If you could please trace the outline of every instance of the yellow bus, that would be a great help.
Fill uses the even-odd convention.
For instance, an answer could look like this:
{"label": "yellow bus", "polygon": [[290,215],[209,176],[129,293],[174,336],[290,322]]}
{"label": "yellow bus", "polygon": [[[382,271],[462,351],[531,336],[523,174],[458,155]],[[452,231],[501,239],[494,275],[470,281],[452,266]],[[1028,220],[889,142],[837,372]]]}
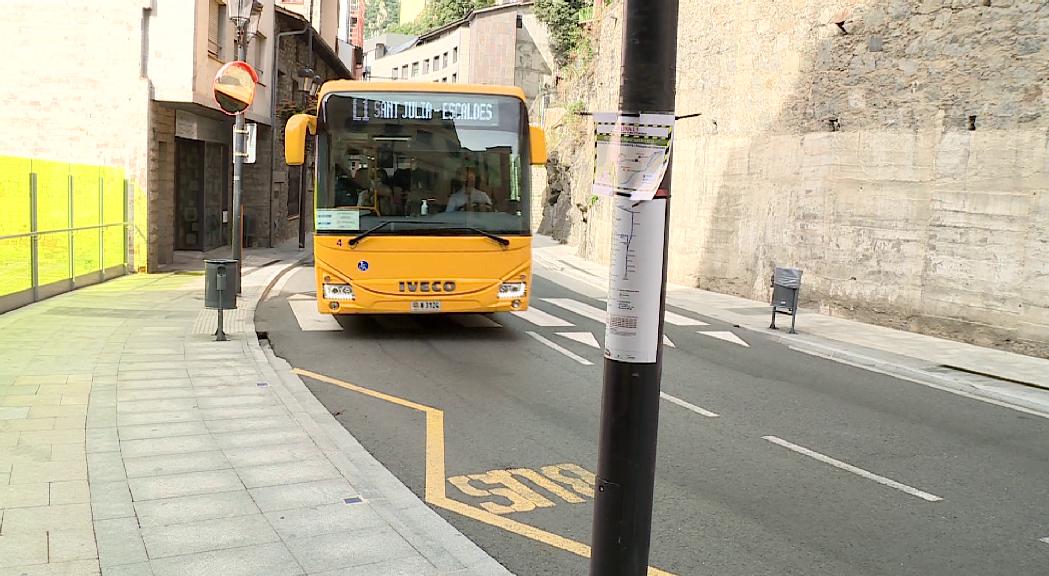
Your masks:
{"label": "yellow bus", "polygon": [[524,92],[516,87],[396,82],[339,81],[326,82],[319,93],[317,115],[298,114],[287,121],[285,152],[288,165],[303,164],[307,133],[315,135],[317,156],[314,247],[318,309],[324,314],[438,313],[486,313],[527,309],[531,287],[530,165],[546,163],[545,137],[541,129],[529,126]]}

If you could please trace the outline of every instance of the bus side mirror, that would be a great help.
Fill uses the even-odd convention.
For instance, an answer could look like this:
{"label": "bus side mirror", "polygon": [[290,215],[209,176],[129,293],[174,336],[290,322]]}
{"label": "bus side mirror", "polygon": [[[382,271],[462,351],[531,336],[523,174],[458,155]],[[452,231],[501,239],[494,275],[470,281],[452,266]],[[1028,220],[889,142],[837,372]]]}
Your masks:
{"label": "bus side mirror", "polygon": [[305,160],[305,141],[307,129],[311,135],[316,133],[317,123],[316,116],[305,114],[295,114],[287,121],[285,133],[285,157],[286,163],[290,166],[295,166],[302,165]]}
{"label": "bus side mirror", "polygon": [[548,156],[547,155],[545,132],[542,128],[534,126],[529,126],[530,136],[530,154],[531,164],[536,165],[546,165]]}

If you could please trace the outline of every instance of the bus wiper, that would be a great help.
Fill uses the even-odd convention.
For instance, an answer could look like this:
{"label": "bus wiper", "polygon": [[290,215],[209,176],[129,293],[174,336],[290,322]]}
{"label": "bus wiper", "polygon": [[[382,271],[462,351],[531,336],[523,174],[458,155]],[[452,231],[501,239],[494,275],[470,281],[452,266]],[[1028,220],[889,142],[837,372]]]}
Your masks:
{"label": "bus wiper", "polygon": [[440,230],[462,230],[471,231],[481,235],[498,243],[505,248],[511,244],[510,240],[479,228],[467,226],[452,226],[450,227],[441,227]]}
{"label": "bus wiper", "polygon": [[427,224],[427,222],[420,222],[409,220],[387,220],[361,233],[348,241],[349,246],[354,247],[365,238],[390,224],[397,223],[401,224],[405,223],[416,224]]}

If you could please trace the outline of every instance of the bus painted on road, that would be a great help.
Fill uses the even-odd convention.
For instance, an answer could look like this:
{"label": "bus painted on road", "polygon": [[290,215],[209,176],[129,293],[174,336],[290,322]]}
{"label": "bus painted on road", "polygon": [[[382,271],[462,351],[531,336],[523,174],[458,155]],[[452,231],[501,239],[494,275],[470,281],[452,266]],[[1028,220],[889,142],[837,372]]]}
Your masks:
{"label": "bus painted on road", "polygon": [[285,152],[288,165],[301,165],[305,158],[305,138],[315,134],[316,174],[314,249],[318,308],[324,314],[434,313],[482,313],[523,310],[528,308],[531,282],[530,165],[546,163],[545,136],[540,128],[529,126],[524,91],[511,87],[431,83],[339,81],[326,82],[319,93],[316,115],[296,114],[286,123]]}

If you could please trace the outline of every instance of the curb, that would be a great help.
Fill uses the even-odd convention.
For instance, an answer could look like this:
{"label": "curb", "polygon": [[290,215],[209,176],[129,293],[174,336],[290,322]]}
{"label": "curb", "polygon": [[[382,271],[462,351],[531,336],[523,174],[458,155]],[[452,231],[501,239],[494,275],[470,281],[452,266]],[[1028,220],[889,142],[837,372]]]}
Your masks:
{"label": "curb", "polygon": [[[246,341],[262,374],[284,406],[331,462],[355,489],[364,501],[395,531],[442,574],[488,576],[504,576],[512,573],[428,506],[373,456],[337,421],[311,392],[289,363],[275,355],[271,347],[260,342],[255,331],[254,313],[245,324]],[[267,284],[256,303],[256,309],[279,279],[308,259],[307,255],[281,269]]]}

